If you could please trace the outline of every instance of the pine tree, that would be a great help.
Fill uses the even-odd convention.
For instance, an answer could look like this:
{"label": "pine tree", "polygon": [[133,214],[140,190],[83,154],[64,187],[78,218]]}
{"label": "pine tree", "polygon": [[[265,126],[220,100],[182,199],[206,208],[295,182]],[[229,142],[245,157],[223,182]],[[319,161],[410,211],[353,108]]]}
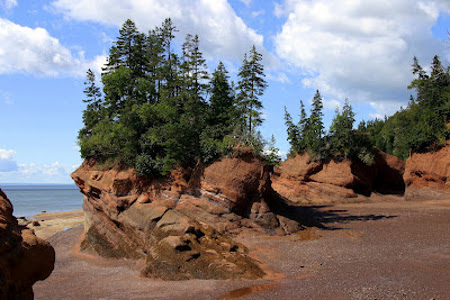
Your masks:
{"label": "pine tree", "polygon": [[309,117],[307,123],[306,121],[304,132],[305,145],[309,152],[313,154],[319,154],[321,149],[322,143],[322,138],[324,133],[323,116],[323,101],[319,91],[317,90],[315,95],[313,99],[310,117]]}
{"label": "pine tree", "polygon": [[286,107],[284,107],[285,113],[285,117],[284,115],[285,120],[285,124],[287,127],[288,140],[291,146],[291,154],[295,154],[299,152],[299,136],[300,134],[298,126],[293,123],[292,118],[288,111]]}
{"label": "pine tree", "polygon": [[84,127],[80,130],[79,134],[79,138],[86,136],[90,136],[95,125],[100,121],[102,117],[101,112],[102,105],[101,92],[99,87],[97,87],[96,82],[95,73],[90,69],[88,69],[85,82],[84,81],[85,89],[83,91],[87,98],[82,101],[87,104],[86,108],[83,112],[83,119]]}
{"label": "pine tree", "polygon": [[244,125],[244,132],[247,132],[250,136],[254,134],[255,127],[259,126],[262,122],[261,112],[260,112],[263,107],[262,103],[259,99],[263,94],[267,86],[267,82],[265,80],[264,68],[261,63],[262,59],[262,55],[256,51],[256,47],[254,45],[249,53],[249,56],[245,55],[243,62],[238,75],[240,79],[238,82],[238,104],[242,114],[242,118]]}
{"label": "pine tree", "polygon": [[207,65],[206,67],[205,60],[199,48],[199,40],[198,35],[193,36],[188,34],[182,46],[183,61],[182,66],[184,83],[190,95],[195,98],[204,101],[204,94],[208,86],[205,82],[208,78]]}
{"label": "pine tree", "polygon": [[355,121],[355,115],[350,104],[349,103],[347,98],[341,112],[337,108],[336,115],[333,120],[330,128],[331,142],[332,151],[334,155],[342,155],[346,158],[351,157],[352,152],[356,146],[354,142],[354,138],[353,125]]}

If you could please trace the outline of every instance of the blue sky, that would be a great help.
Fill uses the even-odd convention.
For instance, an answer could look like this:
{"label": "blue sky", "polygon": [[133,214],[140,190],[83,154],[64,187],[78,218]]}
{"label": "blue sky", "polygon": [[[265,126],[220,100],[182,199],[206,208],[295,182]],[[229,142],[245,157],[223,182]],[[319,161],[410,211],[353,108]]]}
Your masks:
{"label": "blue sky", "polygon": [[406,88],[412,78],[410,70],[413,56],[417,56],[423,66],[427,66],[436,53],[446,65],[450,59],[450,47],[447,34],[450,29],[450,3],[446,0],[392,0],[388,1],[372,0],[279,0],[275,1],[241,0],[190,1],[176,0],[42,0],[36,1],[0,0],[0,183],[71,182],[69,175],[81,162],[75,137],[81,125],[84,74],[88,68],[99,71],[110,46],[123,22],[128,18],[134,20],[140,30],[145,31],[160,25],[164,18],[171,17],[180,31],[176,38],[181,42],[187,33],[198,34],[203,52],[212,70],[219,60],[223,60],[234,77],[244,55],[254,43],[263,55],[269,86],[263,97],[265,122],[260,131],[268,139],[273,133],[283,154],[288,150],[282,110],[286,106],[293,116],[298,116],[299,101],[303,100],[308,107],[316,89],[320,90],[324,98],[326,125],[333,118],[335,108],[348,98],[357,114],[358,121],[391,114],[408,102],[410,92]]}

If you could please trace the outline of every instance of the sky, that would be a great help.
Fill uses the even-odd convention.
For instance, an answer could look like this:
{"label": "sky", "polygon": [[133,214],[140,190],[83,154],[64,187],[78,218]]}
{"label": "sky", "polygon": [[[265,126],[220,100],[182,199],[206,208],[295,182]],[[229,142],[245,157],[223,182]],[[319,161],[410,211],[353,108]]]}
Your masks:
{"label": "sky", "polygon": [[308,110],[316,90],[320,90],[324,100],[325,125],[329,126],[337,108],[348,98],[356,114],[357,122],[391,115],[402,106],[406,106],[413,91],[406,89],[412,79],[411,66],[414,55],[427,70],[434,55],[438,55],[446,66],[450,60],[450,0],[190,0],[32,0],[0,0],[0,183],[71,183],[70,175],[81,163],[76,136],[82,125],[84,76],[89,68],[99,73],[119,29],[126,19],[133,20],[140,31],[146,32],[170,17],[179,30],[176,39],[178,46],[188,33],[199,35],[201,49],[211,70],[222,60],[235,80],[244,55],[254,44],[263,55],[266,78],[269,85],[262,98],[264,123],[260,130],[268,140],[273,133],[282,154],[289,150],[283,118],[285,105],[296,121],[299,111],[299,101],[303,100]]}

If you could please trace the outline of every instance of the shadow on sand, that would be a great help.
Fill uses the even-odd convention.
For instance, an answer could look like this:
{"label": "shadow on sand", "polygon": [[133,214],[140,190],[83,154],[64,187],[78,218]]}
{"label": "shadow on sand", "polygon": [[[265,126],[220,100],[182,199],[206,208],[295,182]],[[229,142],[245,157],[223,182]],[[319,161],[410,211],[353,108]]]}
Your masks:
{"label": "shadow on sand", "polygon": [[344,224],[357,221],[361,222],[372,221],[395,218],[398,216],[394,215],[377,215],[373,214],[363,215],[349,215],[347,210],[340,210],[332,209],[334,205],[310,205],[306,206],[295,203],[287,199],[276,193],[269,204],[271,210],[277,214],[295,221],[307,227],[315,227],[326,230],[335,230],[346,229],[336,224]]}

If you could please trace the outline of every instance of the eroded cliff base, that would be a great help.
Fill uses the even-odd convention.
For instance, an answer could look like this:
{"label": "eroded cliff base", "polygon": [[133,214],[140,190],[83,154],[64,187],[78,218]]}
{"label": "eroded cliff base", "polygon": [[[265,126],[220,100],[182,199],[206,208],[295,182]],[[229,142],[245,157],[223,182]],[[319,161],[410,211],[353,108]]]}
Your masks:
{"label": "eroded cliff base", "polygon": [[146,260],[142,272],[145,276],[167,280],[202,279],[254,279],[263,277],[264,273],[255,260],[248,255],[248,248],[232,240],[234,235],[243,232],[276,235],[286,235],[297,231],[302,228],[301,222],[293,216],[289,216],[288,204],[276,195],[271,187],[269,168],[249,150],[242,150],[230,157],[226,157],[206,167],[199,165],[193,170],[174,170],[169,177],[156,179],[141,177],[132,169],[122,169],[116,168],[101,170],[94,160],[86,160],[80,168],[71,175],[84,195],[83,208],[86,216],[85,237],[82,243],[82,250],[94,252],[104,257],[119,258],[123,257]]}

